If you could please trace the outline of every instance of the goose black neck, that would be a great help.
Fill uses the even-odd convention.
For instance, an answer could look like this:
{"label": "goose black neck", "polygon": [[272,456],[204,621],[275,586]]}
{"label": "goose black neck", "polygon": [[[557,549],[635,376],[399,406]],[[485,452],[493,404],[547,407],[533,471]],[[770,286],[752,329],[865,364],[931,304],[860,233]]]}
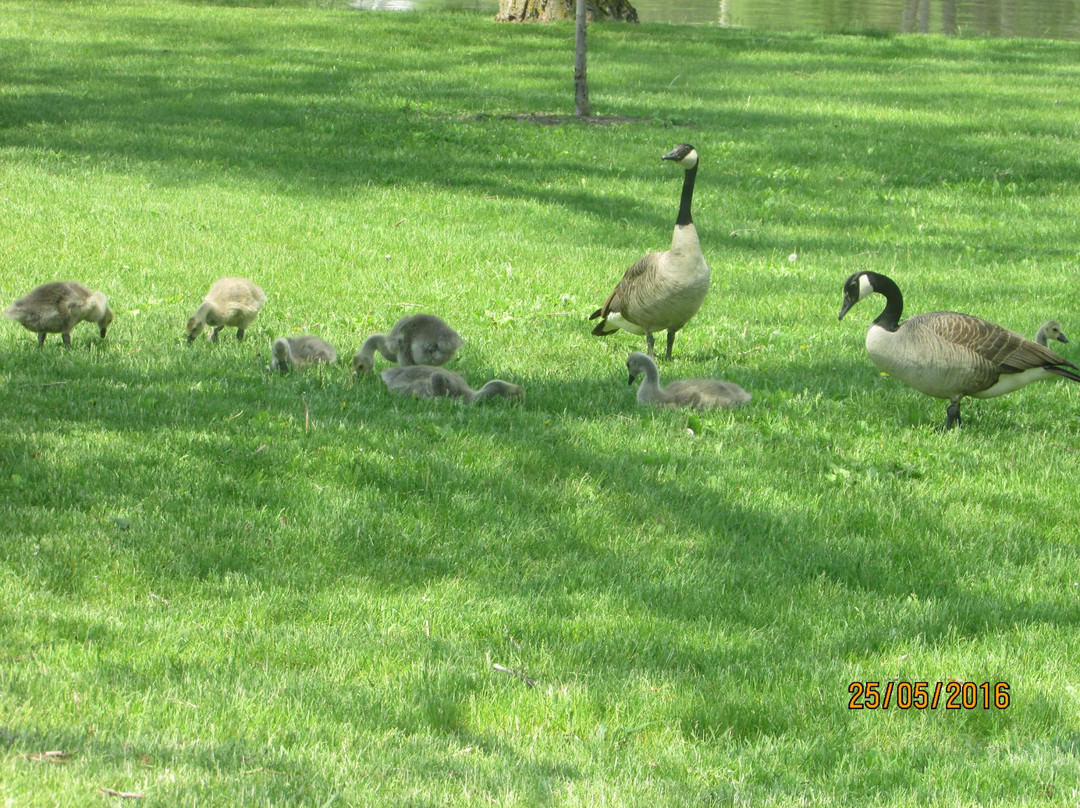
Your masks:
{"label": "goose black neck", "polygon": [[896,331],[899,326],[903,308],[903,299],[902,294],[897,284],[886,276],[874,273],[871,278],[874,291],[886,297],[886,306],[880,315],[875,319],[874,324],[891,331]]}
{"label": "goose black neck", "polygon": [[695,181],[697,170],[697,164],[685,171],[679,211],[676,226],[684,226],[692,223],[691,208]]}

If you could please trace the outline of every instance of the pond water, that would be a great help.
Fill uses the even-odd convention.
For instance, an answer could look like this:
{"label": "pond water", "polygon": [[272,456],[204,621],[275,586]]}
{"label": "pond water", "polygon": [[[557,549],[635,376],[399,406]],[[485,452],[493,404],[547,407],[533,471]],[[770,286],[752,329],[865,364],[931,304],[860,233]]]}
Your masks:
{"label": "pond water", "polygon": [[[1080,40],[1080,0],[632,0],[642,23],[691,23],[746,27],[751,29],[823,32],[872,33],[921,32],[964,36],[1025,37]],[[454,8],[495,15],[499,0],[354,0],[353,7],[370,10],[413,10]]]}

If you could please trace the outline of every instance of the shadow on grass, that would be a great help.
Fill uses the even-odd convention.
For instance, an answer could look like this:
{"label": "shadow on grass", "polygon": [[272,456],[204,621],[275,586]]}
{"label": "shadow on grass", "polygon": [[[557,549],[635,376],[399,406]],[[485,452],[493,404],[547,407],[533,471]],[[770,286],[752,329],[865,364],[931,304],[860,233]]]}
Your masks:
{"label": "shadow on grass", "polygon": [[[849,415],[836,412],[803,435],[761,409],[704,418],[709,443],[690,443],[683,413],[641,413],[613,364],[611,389],[605,380],[521,378],[530,398],[521,408],[394,400],[375,384],[337,385],[265,378],[248,351],[187,352],[168,364],[110,363],[109,346],[91,350],[91,371],[55,354],[8,355],[4,370],[18,381],[8,394],[0,485],[13,524],[0,552],[6,565],[44,592],[67,596],[93,591],[96,573],[120,562],[137,583],[169,591],[240,576],[259,586],[315,596],[356,582],[406,596],[459,581],[482,603],[508,603],[508,632],[544,647],[570,648],[536,675],[553,682],[581,675],[707,678],[728,666],[750,681],[791,657],[841,659],[887,650],[899,635],[923,637],[930,644],[990,634],[1004,625],[1039,623],[1072,629],[1080,620],[1072,605],[1014,595],[987,596],[971,579],[1001,562],[911,533],[894,543],[896,511],[877,508],[881,499],[899,503],[905,523],[935,525],[936,504],[918,493],[919,477],[881,460],[851,462],[830,430],[854,429]],[[446,54],[426,45],[432,24],[411,18],[371,30],[402,48],[377,64],[347,42],[364,24],[322,31],[314,48],[283,44],[298,33],[291,25],[269,46],[259,25],[223,36],[210,20],[180,34],[165,22],[128,20],[116,43],[75,42],[54,65],[28,53],[33,43],[10,43],[26,57],[2,128],[4,144],[48,165],[51,155],[175,183],[228,179],[319,195],[345,193],[359,185],[443,184],[588,211],[609,209],[600,192],[548,189],[550,176],[583,171],[584,154],[552,156],[561,133],[518,121],[465,121],[448,116],[456,110],[555,103],[545,92],[520,91],[497,99]],[[947,121],[921,120],[894,130],[854,119],[844,137],[862,171],[887,174],[894,186],[941,181],[940,161],[907,147],[948,140],[955,160],[943,178],[960,183],[992,178],[998,168],[994,145],[957,133]],[[862,378],[862,364],[829,359],[776,374],[750,370],[748,388],[776,393],[772,402],[793,422],[816,406],[784,390],[822,389],[826,406],[849,396],[844,379]],[[764,700],[680,710],[683,731],[696,738],[783,732],[810,722]],[[828,113],[806,113],[815,91],[808,88],[803,110],[786,115],[749,112],[712,90],[726,130],[759,137],[800,125],[820,134],[834,123]],[[392,713],[386,720],[403,731],[463,732],[454,699],[477,685],[459,681],[432,686],[414,713]],[[807,137],[777,150],[778,162],[821,161],[838,175],[852,168],[833,140]],[[544,71],[564,54],[553,33],[533,29],[490,47],[535,48],[529,63]],[[47,627],[45,640],[123,642],[124,638],[89,621]],[[829,39],[813,47],[840,74],[880,69],[880,63],[851,59],[845,42]],[[1075,166],[1035,153],[1013,172],[1030,179],[1071,180]],[[836,613],[877,604],[880,615],[836,621],[826,635],[803,598]],[[639,637],[581,614],[583,607],[619,614],[654,631]],[[867,482],[820,487],[838,464],[861,467]],[[794,445],[801,460],[776,480],[757,474]],[[761,642],[694,644],[715,630],[718,635],[765,636]],[[599,185],[625,172],[602,164],[586,168]],[[882,91],[880,103],[916,103],[919,96]],[[735,36],[721,41],[744,55],[757,40]],[[931,605],[909,612],[895,606],[913,595]],[[890,45],[883,58],[910,58],[909,46]],[[716,41],[699,33],[681,33],[690,46]],[[649,226],[661,234],[671,223],[659,214]],[[650,178],[657,169],[645,163],[629,171]],[[764,47],[795,48],[782,37]]]}
{"label": "shadow on grass", "polygon": [[[13,77],[3,126],[4,146],[53,156],[152,176],[161,182],[243,181],[318,195],[347,193],[362,185],[465,187],[504,198],[536,199],[584,212],[610,209],[596,192],[552,188],[550,178],[587,172],[599,188],[618,169],[589,161],[589,155],[559,154],[560,128],[512,120],[471,119],[462,116],[539,113],[563,100],[533,78],[560,67],[564,48],[557,32],[543,27],[513,28],[457,17],[449,29],[434,16],[399,19],[356,15],[304,23],[290,16],[264,25],[247,16],[233,17],[227,33],[210,15],[193,15],[180,30],[164,19],[143,19],[121,14],[110,39],[65,42],[50,59],[33,58],[31,41],[9,42],[23,56]],[[1021,58],[1006,49],[989,47],[990,56],[907,40],[885,42],[868,56],[866,46],[835,37],[810,40],[676,29],[669,34],[688,59],[715,59],[719,47],[728,81],[750,81],[759,71],[763,54],[807,53],[805,65],[787,65],[801,75],[828,74],[829,80],[784,82],[774,94],[791,97],[790,112],[762,112],[733,101],[730,85],[698,88],[696,97],[710,108],[697,123],[706,142],[716,137],[711,128],[767,145],[778,165],[812,166],[825,177],[863,175],[883,178],[888,188],[990,181],[1033,181],[1068,182],[1075,174],[1071,156],[1035,145],[1007,166],[1000,165],[1000,147],[984,130],[958,127],[945,115],[906,116],[903,126],[816,110],[854,77],[874,76],[856,109],[911,110],[949,108],[953,72],[957,64],[974,63],[973,71],[1012,76],[1019,63],[1040,72],[1067,60],[1061,48],[1041,47]],[[481,67],[460,63],[456,46],[495,33],[483,48],[503,67],[497,96]],[[627,97],[623,112],[640,120],[655,121],[651,98],[660,85],[643,74],[641,102]],[[911,67],[942,80],[930,99],[917,83],[894,80]],[[598,34],[597,56],[628,59],[637,52]],[[368,52],[355,43],[374,36],[394,43],[393,49]],[[645,159],[628,170],[641,177],[654,177],[656,168]],[[89,14],[82,20],[88,32],[110,24]],[[1058,137],[1035,120],[1028,135]],[[446,48],[429,47],[431,36],[450,41]],[[772,187],[787,188],[792,181],[778,176]],[[791,139],[793,127],[815,134]],[[820,197],[824,189],[803,188],[808,195]],[[1009,104],[1018,93],[1004,88]],[[666,216],[647,226],[663,227]]]}

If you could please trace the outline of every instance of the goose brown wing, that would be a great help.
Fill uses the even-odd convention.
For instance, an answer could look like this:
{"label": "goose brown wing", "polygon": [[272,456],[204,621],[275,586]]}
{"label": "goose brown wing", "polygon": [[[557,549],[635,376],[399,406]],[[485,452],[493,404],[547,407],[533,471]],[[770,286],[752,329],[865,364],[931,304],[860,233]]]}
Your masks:
{"label": "goose brown wing", "polygon": [[[625,313],[625,308],[629,302],[632,306],[633,297],[640,296],[643,282],[647,284],[648,276],[655,271],[661,252],[648,254],[637,261],[628,268],[610,296],[605,302],[602,307],[592,314],[589,319],[605,318],[612,312]],[[594,334],[603,327],[602,323],[594,329]],[[612,333],[606,330],[602,333]]]}
{"label": "goose brown wing", "polygon": [[1017,373],[1039,367],[1056,366],[1077,367],[1070,362],[1047,348],[1029,340],[1021,335],[978,317],[955,312],[934,312],[915,316],[909,319],[919,321],[919,326],[934,333],[953,345],[965,348],[992,365],[1000,373]]}

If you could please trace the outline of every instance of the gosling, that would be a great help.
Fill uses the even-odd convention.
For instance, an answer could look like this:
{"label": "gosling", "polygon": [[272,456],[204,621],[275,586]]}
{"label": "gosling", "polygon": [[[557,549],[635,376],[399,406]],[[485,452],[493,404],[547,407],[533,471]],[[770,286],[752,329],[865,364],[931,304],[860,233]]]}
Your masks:
{"label": "gosling", "polygon": [[750,401],[753,396],[738,385],[724,380],[698,379],[676,381],[661,389],[657,365],[653,359],[641,352],[632,352],[625,363],[629,373],[629,383],[632,384],[638,375],[644,374],[645,378],[638,390],[636,397],[639,404],[666,407],[690,407],[701,410],[714,409],[734,409]]}
{"label": "gosling", "polygon": [[443,368],[425,365],[410,365],[412,366],[386,368],[380,375],[390,391],[403,395],[412,395],[418,397],[437,397],[444,396],[462,399],[468,404],[499,396],[515,401],[523,401],[525,396],[524,390],[520,386],[498,379],[490,381],[478,390],[473,390],[461,375]]}
{"label": "gosling", "polygon": [[1044,347],[1048,347],[1048,343],[1050,339],[1057,340],[1067,345],[1069,341],[1062,331],[1059,322],[1055,320],[1047,320],[1039,329],[1036,335],[1036,343]]}
{"label": "gosling", "polygon": [[214,327],[209,340],[216,342],[222,329],[226,327],[237,327],[237,340],[242,340],[246,330],[267,300],[263,290],[247,279],[237,278],[222,278],[213,285],[205,297],[204,301],[188,321],[186,327],[188,344],[191,344],[207,325]]}
{"label": "gosling", "polygon": [[30,331],[38,334],[38,346],[42,348],[47,334],[60,333],[65,348],[71,348],[71,332],[78,323],[85,321],[96,323],[99,327],[100,335],[103,340],[114,317],[104,293],[93,291],[79,282],[51,282],[39,286],[23,297],[19,298],[4,310],[5,317],[18,322]]}
{"label": "gosling", "polygon": [[388,361],[404,366],[418,365],[441,366],[450,361],[464,342],[460,335],[439,317],[429,314],[415,314],[400,318],[388,334],[375,334],[368,338],[353,358],[353,373],[358,375],[373,370],[376,350]]}
{"label": "gosling", "polygon": [[274,341],[272,348],[273,358],[271,364],[272,369],[277,370],[282,374],[286,374],[295,366],[299,368],[309,364],[322,363],[336,363],[338,356],[333,346],[318,337],[312,336],[298,336],[300,337],[279,338]]}

